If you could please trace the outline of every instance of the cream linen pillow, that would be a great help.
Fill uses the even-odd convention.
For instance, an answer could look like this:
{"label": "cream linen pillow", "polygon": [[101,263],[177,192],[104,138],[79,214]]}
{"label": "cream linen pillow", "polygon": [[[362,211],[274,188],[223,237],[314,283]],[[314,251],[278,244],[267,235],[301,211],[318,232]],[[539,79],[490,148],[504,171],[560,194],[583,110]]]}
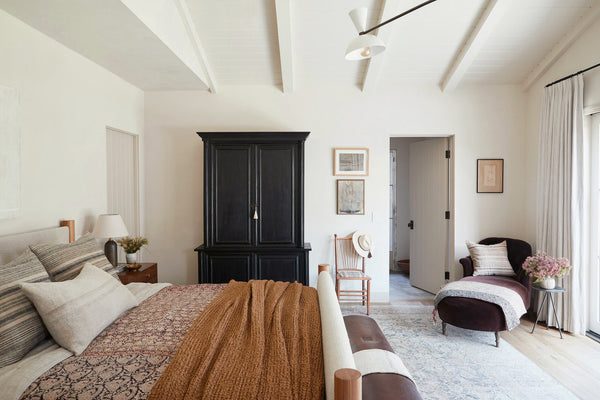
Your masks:
{"label": "cream linen pillow", "polygon": [[474,271],[472,276],[485,275],[515,276],[515,273],[508,259],[507,252],[506,241],[497,244],[487,245],[479,244],[468,241],[466,243],[469,250],[473,263]]}
{"label": "cream linen pillow", "polygon": [[115,320],[124,312],[139,304],[129,290],[109,274],[90,263],[86,263],[78,276],[71,280],[62,282],[21,283],[22,289],[35,306],[49,332],[57,343],[77,355],[81,354],[95,337]]}

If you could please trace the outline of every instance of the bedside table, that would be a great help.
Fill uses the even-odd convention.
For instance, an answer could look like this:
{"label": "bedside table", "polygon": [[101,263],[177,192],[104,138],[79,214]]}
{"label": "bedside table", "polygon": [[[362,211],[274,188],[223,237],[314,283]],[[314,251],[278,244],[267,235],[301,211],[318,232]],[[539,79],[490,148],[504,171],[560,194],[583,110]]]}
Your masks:
{"label": "bedside table", "polygon": [[[138,270],[129,270],[125,269],[117,275],[123,284],[127,284],[133,282],[157,283],[157,263],[138,263],[142,265]],[[127,264],[119,264],[120,267]]]}

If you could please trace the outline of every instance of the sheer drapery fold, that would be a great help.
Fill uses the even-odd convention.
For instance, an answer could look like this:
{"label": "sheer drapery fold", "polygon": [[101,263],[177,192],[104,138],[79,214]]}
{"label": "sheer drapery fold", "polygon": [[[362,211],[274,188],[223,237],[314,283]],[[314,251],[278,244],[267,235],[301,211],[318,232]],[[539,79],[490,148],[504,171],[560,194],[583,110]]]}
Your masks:
{"label": "sheer drapery fold", "polygon": [[[567,257],[574,267],[569,275],[558,280],[558,284],[566,288],[567,292],[555,298],[559,319],[565,330],[580,334],[584,333],[586,328],[586,278],[589,259],[589,161],[589,138],[583,126],[583,77],[581,74],[544,89],[539,138],[537,221],[536,237],[537,249],[542,250],[555,257]],[[553,316],[548,316],[548,325],[556,325]]]}

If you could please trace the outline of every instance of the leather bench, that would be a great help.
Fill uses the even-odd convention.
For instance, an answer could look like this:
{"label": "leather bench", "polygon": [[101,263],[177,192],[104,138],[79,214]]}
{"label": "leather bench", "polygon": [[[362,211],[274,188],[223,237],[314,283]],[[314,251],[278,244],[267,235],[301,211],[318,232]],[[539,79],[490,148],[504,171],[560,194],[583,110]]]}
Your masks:
{"label": "leather bench", "polygon": [[[414,382],[410,379],[402,375],[394,373],[371,373],[362,376],[362,399],[384,400],[388,399],[405,400],[418,400],[422,398]],[[370,317],[363,315],[350,315],[344,317],[344,321],[349,338],[352,352],[356,353],[363,350],[376,349],[384,350],[395,353],[381,330],[375,321]],[[356,366],[360,371],[360,366]]]}

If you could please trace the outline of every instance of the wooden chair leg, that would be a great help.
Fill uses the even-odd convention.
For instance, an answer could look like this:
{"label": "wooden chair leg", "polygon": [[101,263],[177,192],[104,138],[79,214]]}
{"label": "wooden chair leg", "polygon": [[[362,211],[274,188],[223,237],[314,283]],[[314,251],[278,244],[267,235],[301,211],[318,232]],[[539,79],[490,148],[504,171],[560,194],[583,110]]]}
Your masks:
{"label": "wooden chair leg", "polygon": [[443,321],[442,322],[442,331],[443,335],[446,335],[446,325],[447,323]]}
{"label": "wooden chair leg", "polygon": [[500,338],[499,333],[498,331],[495,332],[496,344],[497,349],[499,346],[499,342]]}
{"label": "wooden chair leg", "polygon": [[371,314],[370,313],[370,280],[368,280],[367,283],[367,315]]}
{"label": "wooden chair leg", "polygon": [[338,301],[339,303],[340,299],[340,279],[337,279],[336,282],[336,293]]}
{"label": "wooden chair leg", "polygon": [[360,281],[362,282],[362,304],[364,307],[365,303],[365,282],[364,280]]}

